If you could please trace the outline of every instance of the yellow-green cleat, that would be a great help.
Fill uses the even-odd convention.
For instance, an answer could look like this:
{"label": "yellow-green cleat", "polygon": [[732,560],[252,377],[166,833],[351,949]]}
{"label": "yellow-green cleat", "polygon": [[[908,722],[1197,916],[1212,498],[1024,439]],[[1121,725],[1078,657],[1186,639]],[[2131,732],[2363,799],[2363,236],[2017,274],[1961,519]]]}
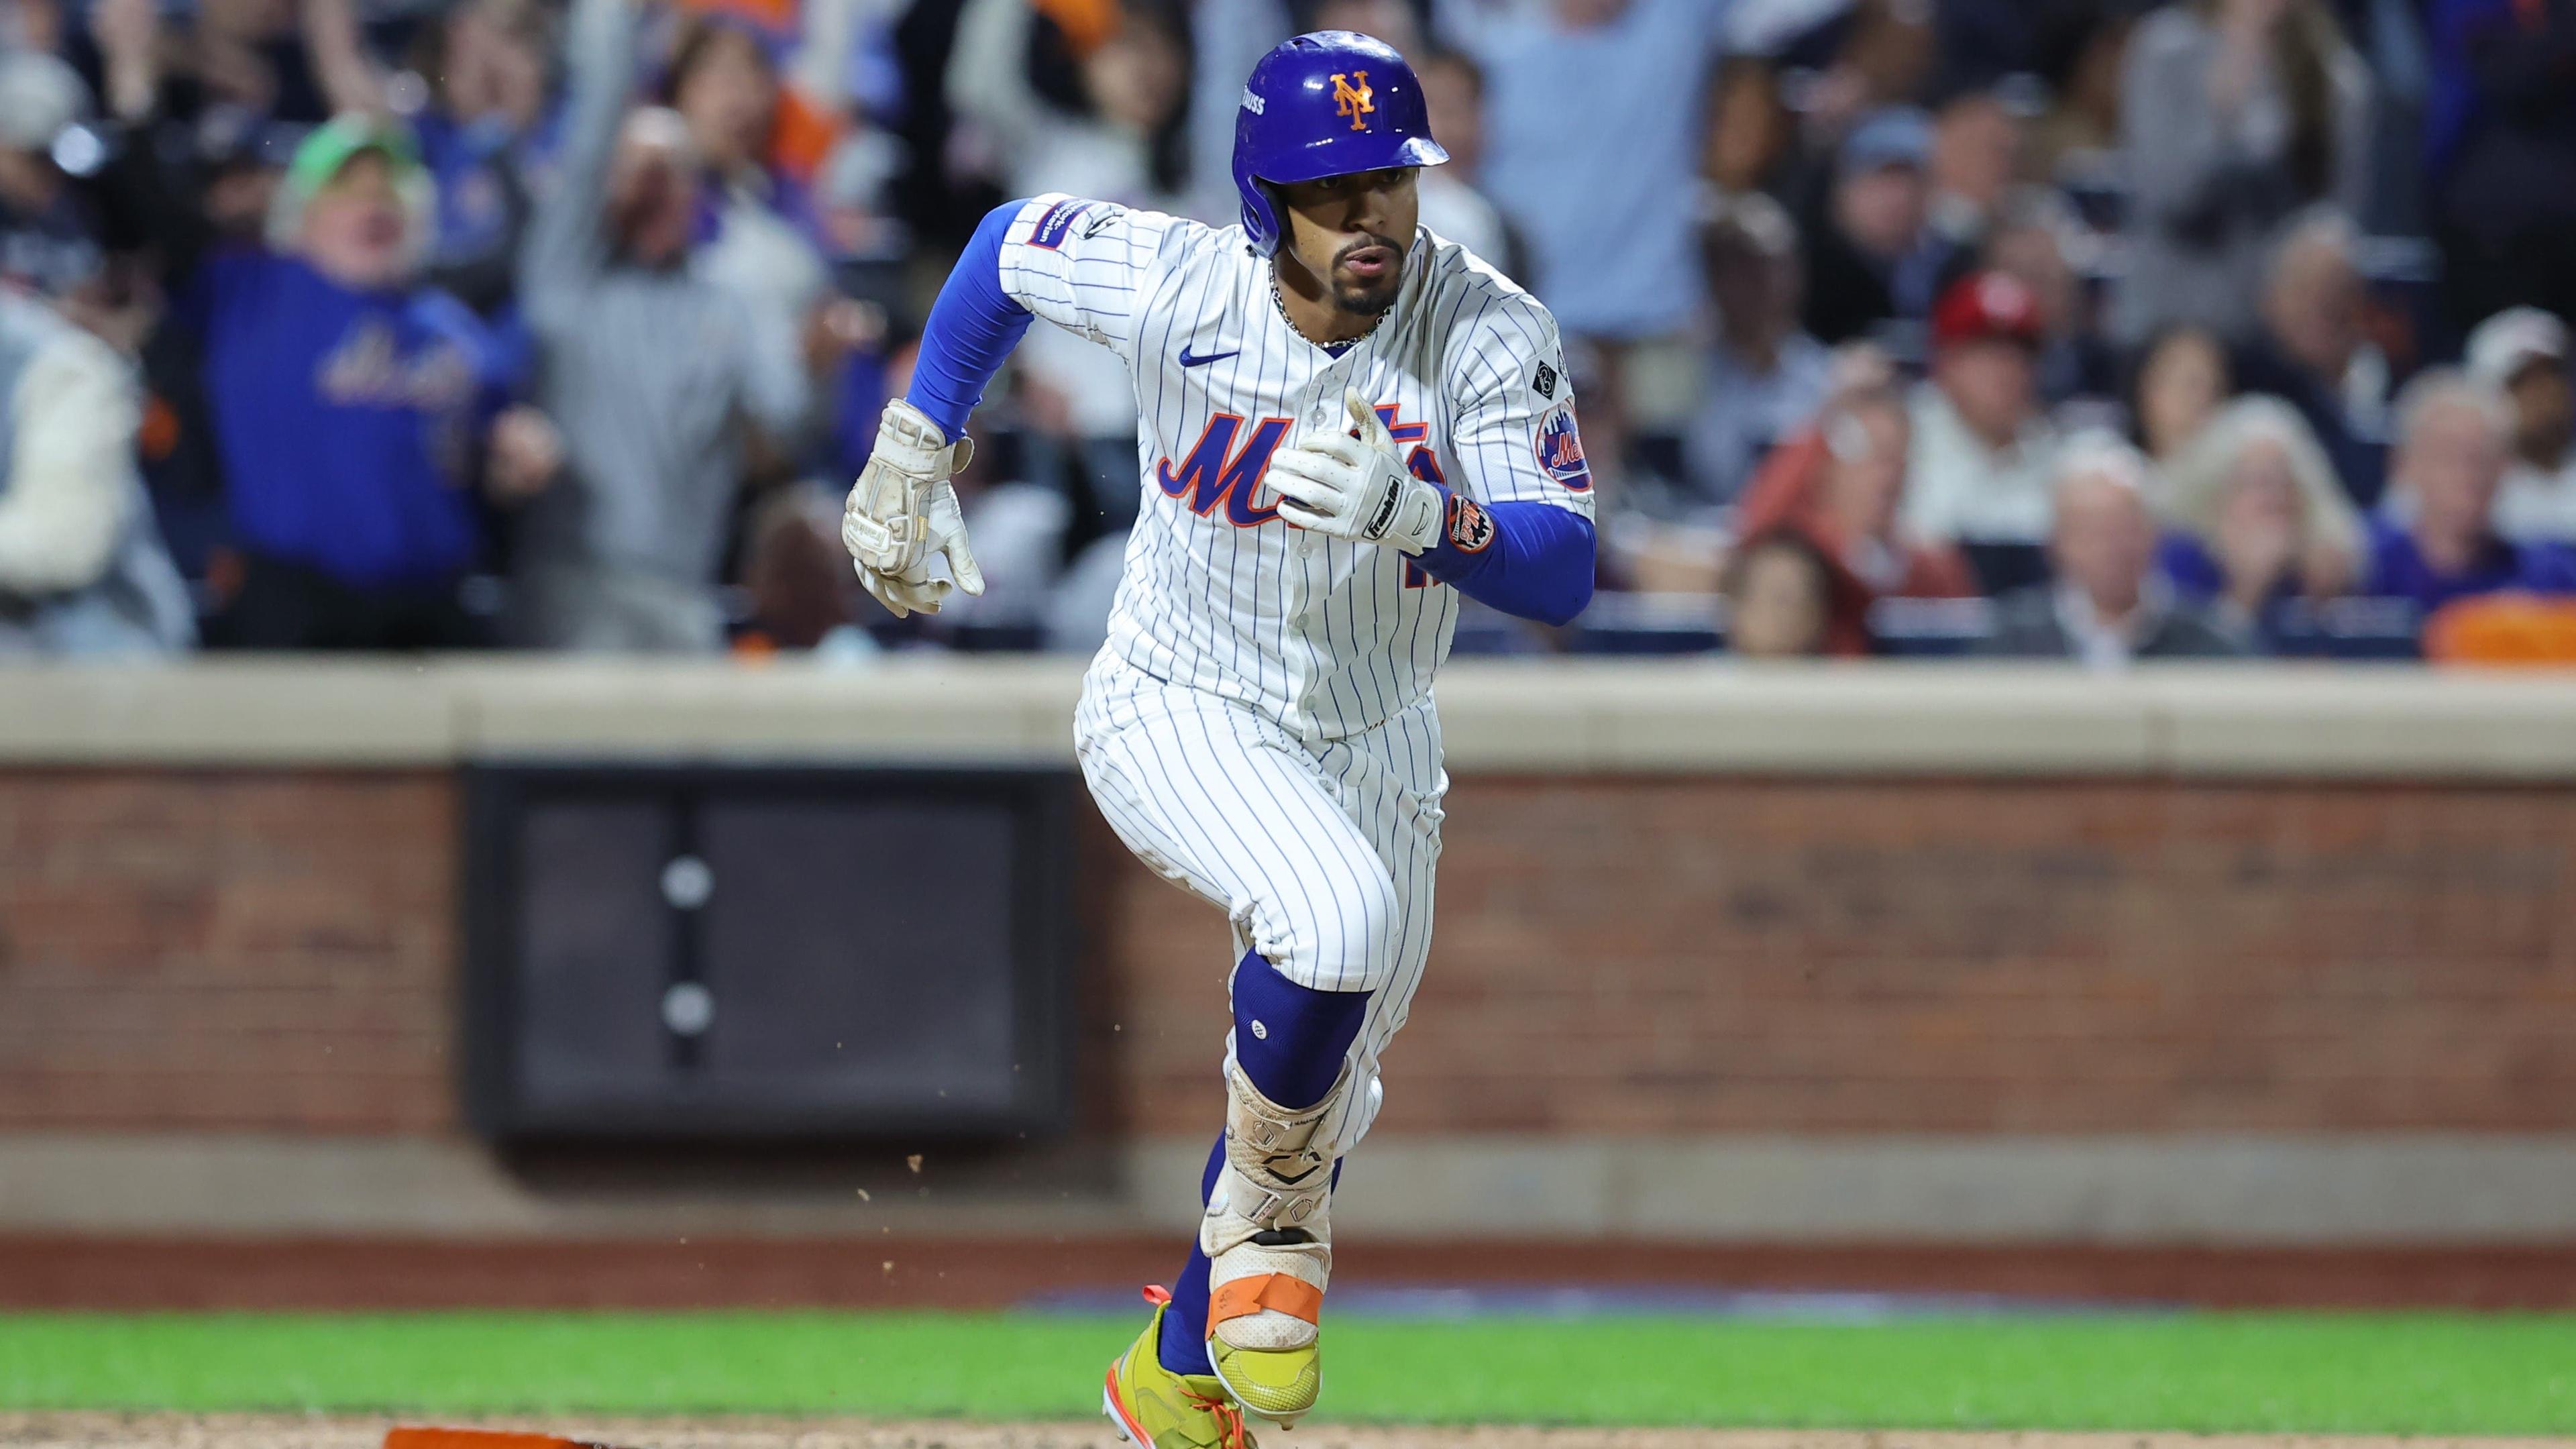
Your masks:
{"label": "yellow-green cleat", "polygon": [[1171,1298],[1160,1287],[1148,1287],[1144,1296],[1157,1306],[1143,1333],[1109,1369],[1104,1390],[1104,1410],[1121,1437],[1141,1449],[1258,1449],[1245,1426],[1241,1409],[1228,1399],[1223,1385],[1211,1376],[1177,1374],[1162,1367],[1158,1354],[1162,1320]]}
{"label": "yellow-green cleat", "polygon": [[1207,1345],[1220,1383],[1247,1412],[1289,1428],[1315,1405],[1320,1391],[1320,1341],[1312,1341],[1299,1348],[1272,1350],[1231,1347],[1214,1338]]}

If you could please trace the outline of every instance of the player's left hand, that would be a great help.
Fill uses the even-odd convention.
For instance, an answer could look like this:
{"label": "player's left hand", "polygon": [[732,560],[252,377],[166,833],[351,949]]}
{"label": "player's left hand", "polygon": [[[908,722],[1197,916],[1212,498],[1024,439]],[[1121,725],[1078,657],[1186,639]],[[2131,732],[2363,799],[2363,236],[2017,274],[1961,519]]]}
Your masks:
{"label": "player's left hand", "polygon": [[1436,541],[1443,510],[1442,489],[1411,474],[1395,451],[1396,445],[1381,418],[1357,390],[1348,390],[1345,401],[1357,432],[1311,439],[1279,454],[1269,466],[1269,485],[1280,494],[1279,515],[1295,525],[1332,536],[1368,542],[1389,542],[1409,553],[1422,553]]}
{"label": "player's left hand", "polygon": [[[938,613],[953,587],[963,587],[970,595],[982,595],[985,583],[968,547],[960,502],[951,483],[943,478],[932,486],[922,504],[921,533],[929,542],[930,552],[892,573],[860,560],[855,572],[864,589],[898,618]],[[950,571],[947,577],[931,571],[931,557],[945,558]]]}
{"label": "player's left hand", "polygon": [[[887,403],[872,453],[846,500],[841,535],[863,587],[898,617],[936,612],[953,586],[975,596],[984,593],[984,581],[969,547],[961,507],[949,478],[972,458],[971,442],[947,439],[930,419],[902,398]],[[946,562],[947,577],[936,576],[929,565],[934,557]]]}

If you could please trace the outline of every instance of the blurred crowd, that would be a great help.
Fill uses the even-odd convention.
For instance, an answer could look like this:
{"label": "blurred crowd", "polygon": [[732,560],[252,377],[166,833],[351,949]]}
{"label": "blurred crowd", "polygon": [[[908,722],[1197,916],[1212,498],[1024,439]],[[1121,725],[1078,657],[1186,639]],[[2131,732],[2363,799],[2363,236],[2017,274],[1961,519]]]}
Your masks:
{"label": "blurred crowd", "polygon": [[1097,648],[1139,495],[1133,400],[1121,364],[1088,341],[1038,327],[976,418],[979,451],[959,485],[989,592],[898,622],[858,593],[837,541],[837,514],[950,260],[986,209],[1054,190],[1229,222],[1238,206],[1227,166],[1240,79],[1269,45],[1304,28],[1364,29],[1414,58],[1451,164],[1422,177],[1423,223],[1489,258],[1547,302],[1564,328],[1603,510],[1600,599],[1561,631],[1469,612],[1462,651],[2015,654],[2114,667],[2139,656],[2566,657],[2576,653],[2576,0],[0,0],[0,650],[100,656],[201,649],[534,648],[735,652]]}

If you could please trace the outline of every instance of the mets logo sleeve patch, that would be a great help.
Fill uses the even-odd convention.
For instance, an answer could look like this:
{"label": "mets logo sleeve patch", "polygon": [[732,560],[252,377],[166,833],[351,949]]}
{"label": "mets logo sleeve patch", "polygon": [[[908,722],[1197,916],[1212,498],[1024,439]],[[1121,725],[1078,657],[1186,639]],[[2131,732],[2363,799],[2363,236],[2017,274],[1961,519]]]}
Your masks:
{"label": "mets logo sleeve patch", "polygon": [[1536,446],[1538,460],[1548,476],[1571,491],[1588,491],[1591,486],[1591,477],[1570,398],[1548,410],[1541,420]]}
{"label": "mets logo sleeve patch", "polygon": [[1463,553],[1481,553],[1494,542],[1495,526],[1489,512],[1472,499],[1461,495],[1451,495],[1446,531],[1453,546]]}

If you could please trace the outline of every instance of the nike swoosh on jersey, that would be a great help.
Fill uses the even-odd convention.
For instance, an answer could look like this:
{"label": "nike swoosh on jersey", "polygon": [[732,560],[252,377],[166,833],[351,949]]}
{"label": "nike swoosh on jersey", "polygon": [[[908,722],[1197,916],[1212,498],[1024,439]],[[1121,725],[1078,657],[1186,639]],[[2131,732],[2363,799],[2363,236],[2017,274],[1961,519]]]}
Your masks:
{"label": "nike swoosh on jersey", "polygon": [[1241,349],[1222,353],[1193,356],[1186,343],[1179,353],[1179,364],[1184,368],[1191,368],[1238,356]]}

